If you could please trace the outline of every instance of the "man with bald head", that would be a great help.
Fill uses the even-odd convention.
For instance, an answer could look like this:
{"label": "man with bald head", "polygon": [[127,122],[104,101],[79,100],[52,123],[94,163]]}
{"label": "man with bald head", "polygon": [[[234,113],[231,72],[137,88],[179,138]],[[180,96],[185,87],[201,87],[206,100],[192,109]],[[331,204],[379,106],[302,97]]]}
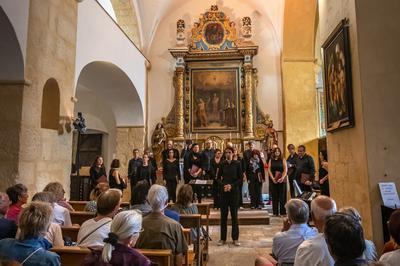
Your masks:
{"label": "man with bald head", "polygon": [[334,200],[326,196],[319,196],[311,202],[311,213],[313,221],[315,225],[318,230],[319,234],[313,238],[305,241],[298,247],[295,258],[294,265],[295,266],[311,265],[316,266],[333,266],[335,263],[329,252],[328,247],[326,243],[325,238],[323,233],[326,220],[332,215],[336,212],[336,204]]}
{"label": "man with bald head", "polygon": [[166,160],[167,160],[168,156],[169,150],[173,150],[174,152],[174,158],[178,160],[179,160],[179,151],[175,148],[172,140],[168,140],[167,144],[167,148],[166,149],[162,151],[162,159],[163,165]]}

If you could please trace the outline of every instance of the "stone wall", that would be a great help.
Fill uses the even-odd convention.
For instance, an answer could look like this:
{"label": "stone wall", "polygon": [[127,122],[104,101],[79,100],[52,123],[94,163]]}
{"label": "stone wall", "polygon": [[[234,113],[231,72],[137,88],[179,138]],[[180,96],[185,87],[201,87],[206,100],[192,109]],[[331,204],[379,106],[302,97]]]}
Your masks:
{"label": "stone wall", "polygon": [[19,160],[18,175],[16,181],[26,184],[31,194],[42,189],[49,181],[58,181],[63,184],[67,195],[69,195],[70,172],[71,160],[72,134],[64,132],[61,136],[57,130],[42,129],[40,126],[43,86],[49,78],[54,78],[57,82],[60,89],[60,116],[72,116],[73,104],[70,100],[73,95],[76,41],[77,1],[52,1],[32,0],[30,3],[27,53],[25,71],[25,78],[32,84],[23,91],[23,101],[21,121]]}

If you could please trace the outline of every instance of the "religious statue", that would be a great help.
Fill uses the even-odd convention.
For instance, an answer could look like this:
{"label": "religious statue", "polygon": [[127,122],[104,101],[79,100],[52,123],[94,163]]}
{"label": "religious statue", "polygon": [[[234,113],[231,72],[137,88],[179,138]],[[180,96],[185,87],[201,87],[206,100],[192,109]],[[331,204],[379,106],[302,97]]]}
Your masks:
{"label": "religious statue", "polygon": [[152,146],[153,150],[159,149],[163,149],[163,142],[165,142],[167,137],[164,127],[162,123],[159,123],[157,124],[152,136]]}
{"label": "religious statue", "polygon": [[197,102],[197,108],[196,113],[198,122],[200,125],[200,127],[207,127],[207,118],[206,107],[207,103],[201,98],[199,98],[199,100]]}
{"label": "religious statue", "polygon": [[267,151],[271,151],[272,150],[274,145],[278,145],[278,136],[276,131],[273,127],[273,123],[271,120],[269,124],[268,122],[267,128],[265,134],[265,139]]}
{"label": "religious statue", "polygon": [[176,37],[177,43],[178,46],[182,46],[185,45],[185,24],[184,20],[180,19],[177,22],[177,33]]}
{"label": "religious statue", "polygon": [[241,33],[242,35],[245,40],[246,41],[250,41],[252,36],[251,19],[250,17],[244,17],[242,18],[242,22]]}

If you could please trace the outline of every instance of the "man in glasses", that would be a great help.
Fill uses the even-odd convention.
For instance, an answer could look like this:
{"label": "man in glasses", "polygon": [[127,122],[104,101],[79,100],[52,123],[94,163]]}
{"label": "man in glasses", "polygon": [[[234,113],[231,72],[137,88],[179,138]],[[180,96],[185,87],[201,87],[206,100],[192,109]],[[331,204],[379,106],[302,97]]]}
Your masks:
{"label": "man in glasses", "polygon": [[221,163],[220,171],[219,171],[217,180],[220,182],[221,192],[221,237],[218,243],[219,246],[226,244],[227,232],[227,220],[229,209],[231,213],[232,227],[232,237],[234,246],[238,246],[241,244],[238,242],[239,234],[238,220],[239,192],[239,187],[242,182],[243,177],[243,173],[241,168],[241,164],[239,161],[233,160],[234,150],[232,147],[227,147],[225,150],[225,156],[226,160]]}

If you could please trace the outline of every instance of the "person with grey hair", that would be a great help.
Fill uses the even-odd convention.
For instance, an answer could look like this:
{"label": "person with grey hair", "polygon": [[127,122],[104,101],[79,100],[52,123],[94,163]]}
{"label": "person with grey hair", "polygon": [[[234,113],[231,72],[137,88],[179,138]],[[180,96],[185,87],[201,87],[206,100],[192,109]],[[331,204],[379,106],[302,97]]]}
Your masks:
{"label": "person with grey hair", "polygon": [[150,189],[148,193],[148,202],[152,209],[151,213],[144,217],[142,225],[144,230],[140,235],[135,248],[146,249],[171,249],[174,255],[174,259],[175,265],[182,265],[183,261],[183,254],[186,253],[188,248],[181,225],[177,222],[164,214],[164,211],[168,203],[168,194],[167,189],[163,186],[154,184]]}
{"label": "person with grey hair", "polygon": [[326,220],[332,215],[336,212],[336,204],[334,200],[329,197],[325,196],[317,196],[311,203],[311,213],[312,219],[315,225],[318,230],[319,234],[312,238],[304,241],[298,248],[296,254],[294,264],[296,266],[310,265],[321,266],[333,266],[335,262],[334,261],[329,252],[327,244],[325,240],[324,233],[324,228]]}
{"label": "person with grey hair", "polygon": [[16,234],[17,230],[17,226],[15,222],[11,220],[5,218],[5,216],[9,208],[11,201],[10,201],[8,196],[6,193],[0,192],[0,239],[9,238],[14,238]]}
{"label": "person with grey hair", "polygon": [[0,192],[0,218],[4,218],[11,203],[11,202],[7,194],[3,192]]}
{"label": "person with grey hair", "polygon": [[[279,265],[293,265],[297,249],[303,241],[314,237],[318,234],[317,230],[308,226],[309,208],[305,202],[299,199],[290,199],[285,206],[289,218],[284,219],[282,232],[279,232],[274,236],[272,246],[272,252]],[[261,261],[264,258],[258,258],[257,261]]]}

